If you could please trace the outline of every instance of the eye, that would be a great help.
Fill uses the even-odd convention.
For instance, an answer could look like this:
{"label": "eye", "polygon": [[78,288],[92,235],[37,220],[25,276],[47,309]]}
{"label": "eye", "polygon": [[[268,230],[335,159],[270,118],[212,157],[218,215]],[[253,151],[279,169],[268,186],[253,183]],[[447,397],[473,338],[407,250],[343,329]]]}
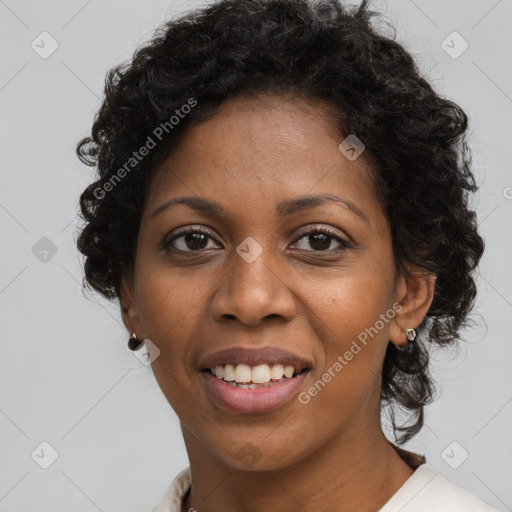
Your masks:
{"label": "eye", "polygon": [[164,241],[162,245],[163,248],[170,251],[185,252],[200,252],[204,250],[218,248],[218,246],[216,247],[208,246],[209,241],[214,239],[214,233],[207,229],[191,226],[187,226],[176,233],[169,239]]}
{"label": "eye", "polygon": [[[192,253],[219,248],[213,232],[203,227],[188,226],[175,233],[171,238],[163,240],[162,248],[170,252]],[[302,247],[297,247],[301,250],[309,252],[338,252],[351,247],[350,243],[339,236],[334,232],[324,227],[315,227],[307,231],[303,230],[300,237],[295,241],[295,245],[302,241]],[[337,243],[338,247],[332,248],[333,242]],[[211,240],[215,242],[213,246],[210,244]],[[308,249],[308,245],[312,250]]]}
{"label": "eye", "polygon": [[[348,242],[329,229],[324,227],[316,227],[302,234],[302,235],[295,243],[303,241],[302,247],[299,247],[300,250],[305,250],[309,252],[339,252],[352,246]],[[337,243],[339,247],[332,248],[333,242]],[[307,248],[308,245],[314,250],[312,251]]]}

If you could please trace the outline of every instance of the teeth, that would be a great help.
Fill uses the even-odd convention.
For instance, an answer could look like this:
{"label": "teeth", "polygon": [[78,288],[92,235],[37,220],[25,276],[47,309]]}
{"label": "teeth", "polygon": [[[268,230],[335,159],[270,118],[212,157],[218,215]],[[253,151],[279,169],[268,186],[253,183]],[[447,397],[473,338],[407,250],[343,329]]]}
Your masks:
{"label": "teeth", "polygon": [[214,369],[214,373],[216,377],[222,379],[224,374],[224,368],[221,366],[216,366]]}
{"label": "teeth", "polygon": [[263,364],[251,367],[245,364],[232,365],[231,363],[226,365],[218,365],[212,368],[212,372],[217,378],[222,379],[228,382],[239,383],[245,383],[251,387],[256,387],[251,384],[264,384],[268,383],[272,384],[272,381],[280,380],[284,377],[288,378],[292,378],[295,371],[294,366],[284,366],[280,364],[271,365]]}
{"label": "teeth", "polygon": [[271,379],[276,380],[278,380],[282,378],[284,374],[284,370],[283,365],[279,364],[275,364],[277,365],[273,365],[270,371],[270,375]]}
{"label": "teeth", "polygon": [[291,366],[287,366],[285,367],[284,368],[284,374],[287,378],[291,378],[292,377],[294,372],[294,368]]}
{"label": "teeth", "polygon": [[224,366],[224,370],[223,379],[226,381],[235,381],[235,370],[233,365],[227,364],[229,365]]}
{"label": "teeth", "polygon": [[270,369],[268,365],[262,364],[252,368],[252,379],[251,379],[253,383],[265,383],[270,381]]}
{"label": "teeth", "polygon": [[250,382],[251,380],[251,370],[250,366],[243,364],[238,364],[235,369],[235,381],[239,383],[246,382]]}
{"label": "teeth", "polygon": [[258,384],[252,383],[248,384],[244,384],[232,382],[227,382],[227,384],[233,387],[235,387],[245,389],[249,389],[265,387],[269,387],[278,384],[278,382],[270,381],[270,382],[262,384]]}

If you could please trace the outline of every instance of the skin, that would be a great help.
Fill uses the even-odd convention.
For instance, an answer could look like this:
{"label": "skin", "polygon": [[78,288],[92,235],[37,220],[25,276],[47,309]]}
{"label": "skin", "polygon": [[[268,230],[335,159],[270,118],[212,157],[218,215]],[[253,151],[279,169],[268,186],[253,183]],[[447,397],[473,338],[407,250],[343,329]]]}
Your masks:
{"label": "skin", "polygon": [[[380,423],[380,374],[388,341],[401,346],[406,344],[405,328],[419,326],[433,299],[435,277],[414,273],[409,279],[397,273],[393,260],[390,226],[372,185],[371,167],[364,154],[351,162],[337,149],[342,139],[325,104],[273,95],[227,100],[212,119],[190,128],[154,177],[143,213],[133,276],[124,276],[121,291],[121,309],[124,325],[141,339],[149,339],[162,351],[151,365],[160,387],[179,418],[191,466],[193,485],[182,511],[192,506],[199,512],[226,510],[261,511],[374,511],[382,507],[413,473],[384,437]],[[287,349],[314,363],[300,391],[306,390],[351,347],[351,343],[396,303],[403,307],[325,387],[305,405],[294,399],[277,410],[254,414],[242,414],[226,411],[210,399],[197,369],[200,358],[226,348],[276,346]],[[332,193],[355,204],[364,214],[366,221],[341,203],[327,202],[280,219],[276,213],[276,203],[299,196]],[[219,202],[228,212],[219,218],[177,203],[151,219],[151,213],[163,203],[180,196],[196,196]],[[206,237],[202,245],[188,245],[182,236],[166,249],[159,248],[163,238],[187,225],[210,230],[215,238]],[[264,250],[251,264],[239,256],[235,248],[250,235]],[[324,245],[306,235],[321,226],[334,232]],[[240,455],[248,450],[257,455],[251,463]],[[351,243],[351,248],[341,247],[335,236]]]}

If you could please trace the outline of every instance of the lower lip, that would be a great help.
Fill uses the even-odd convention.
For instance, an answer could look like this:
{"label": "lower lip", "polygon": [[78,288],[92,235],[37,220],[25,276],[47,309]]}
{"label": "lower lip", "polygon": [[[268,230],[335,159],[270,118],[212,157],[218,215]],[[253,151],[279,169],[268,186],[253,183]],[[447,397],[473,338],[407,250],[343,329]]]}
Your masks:
{"label": "lower lip", "polygon": [[299,388],[310,371],[306,371],[301,373],[295,377],[289,378],[285,378],[282,382],[267,387],[247,389],[248,388],[237,388],[216,377],[207,371],[202,371],[202,377],[209,391],[217,403],[227,410],[240,413],[254,413],[270,411],[277,409],[290,400],[293,396],[297,394]]}

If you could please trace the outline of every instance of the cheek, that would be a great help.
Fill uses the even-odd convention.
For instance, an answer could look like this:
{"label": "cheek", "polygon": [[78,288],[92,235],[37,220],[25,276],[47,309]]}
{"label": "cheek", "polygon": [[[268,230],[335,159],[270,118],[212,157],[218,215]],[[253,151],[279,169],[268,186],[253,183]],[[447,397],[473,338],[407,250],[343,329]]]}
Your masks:
{"label": "cheek", "polygon": [[[364,267],[353,267],[341,277],[320,282],[315,285],[308,287],[308,308],[314,310],[316,316],[325,327],[324,332],[331,341],[325,345],[333,350],[344,351],[350,345],[350,341],[357,339],[358,335],[374,325],[390,306],[393,295],[392,272],[375,262]],[[383,326],[379,324],[379,331],[386,337],[389,326],[389,321]]]}
{"label": "cheek", "polygon": [[137,293],[141,323],[144,335],[158,344],[167,345],[172,341],[174,347],[179,348],[179,339],[187,339],[187,333],[199,320],[201,316],[199,310],[201,299],[205,294],[208,288],[203,275],[195,279],[181,278],[175,269],[167,268],[163,265],[152,267],[148,265],[141,269],[137,276]]}
{"label": "cheek", "polygon": [[[177,279],[176,272],[172,272],[168,269],[151,269],[147,267],[140,271],[137,277],[137,296],[139,307],[139,315],[143,337],[151,340],[160,349],[160,355],[152,362],[152,369],[159,384],[173,407],[175,401],[192,399],[190,387],[185,384],[190,379],[191,361],[192,354],[187,341],[194,338],[194,330],[204,322],[204,313],[200,311],[201,299],[205,295],[207,288],[195,286],[193,282]],[[197,279],[198,284],[204,285],[204,279]]]}
{"label": "cheek", "polygon": [[349,417],[379,384],[382,364],[388,343],[388,333],[394,313],[388,309],[392,296],[392,281],[382,277],[393,274],[376,264],[346,275],[341,279],[334,280],[317,288],[310,288],[308,296],[310,307],[314,311],[317,324],[316,330],[322,342],[325,359],[313,377],[313,386],[308,389],[304,400],[318,400],[318,406],[332,409],[332,404],[339,404]]}

